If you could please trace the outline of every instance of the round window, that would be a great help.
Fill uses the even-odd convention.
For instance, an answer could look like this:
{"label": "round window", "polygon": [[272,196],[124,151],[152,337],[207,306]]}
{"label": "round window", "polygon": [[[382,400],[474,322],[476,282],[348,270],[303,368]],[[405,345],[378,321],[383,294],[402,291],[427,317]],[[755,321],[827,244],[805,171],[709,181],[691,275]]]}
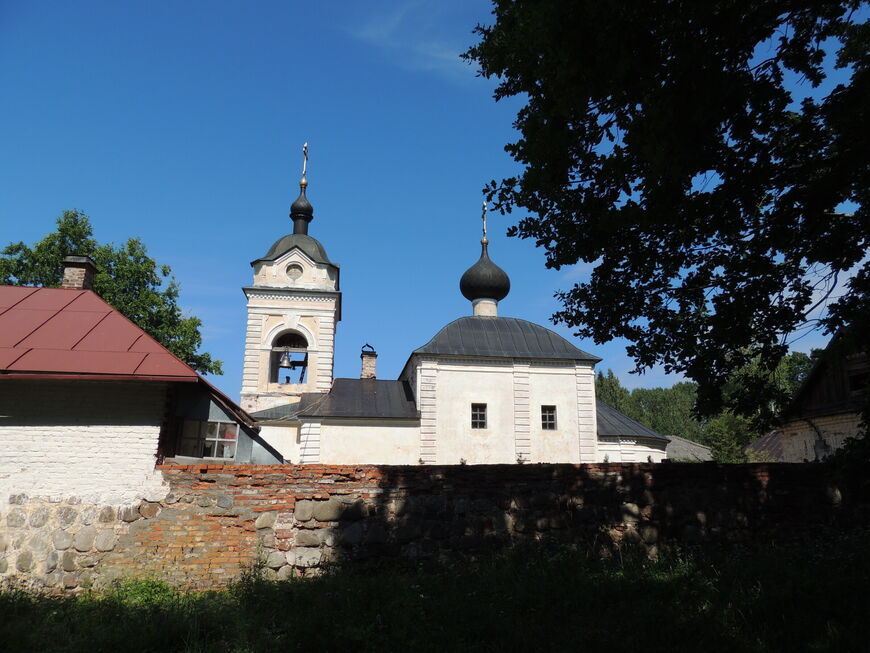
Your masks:
{"label": "round window", "polygon": [[286,272],[287,276],[293,281],[297,280],[301,277],[303,273],[303,269],[300,265],[296,264],[292,264],[287,267]]}

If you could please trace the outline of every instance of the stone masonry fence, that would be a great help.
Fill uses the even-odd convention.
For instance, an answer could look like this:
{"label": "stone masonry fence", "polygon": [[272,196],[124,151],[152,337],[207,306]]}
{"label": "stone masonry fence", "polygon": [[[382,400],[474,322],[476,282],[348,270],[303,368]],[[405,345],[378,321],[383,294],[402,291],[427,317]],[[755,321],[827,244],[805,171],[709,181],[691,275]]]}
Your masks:
{"label": "stone masonry fence", "polygon": [[315,574],[328,564],[358,564],[386,559],[421,559],[485,553],[524,543],[553,542],[583,546],[603,555],[627,545],[643,548],[650,555],[672,546],[766,543],[789,539],[824,528],[843,529],[870,522],[870,468],[848,484],[835,482],[831,468],[816,464],[612,464],[574,465],[390,466],[280,466],[166,465],[159,467],[168,485],[164,499],[123,507],[84,505],[75,497],[51,501],[19,494],[11,496],[9,505],[0,506],[0,585],[56,592],[102,587],[119,578],[153,578],[186,588],[214,589],[236,580],[245,569],[257,568],[268,578],[280,579]]}

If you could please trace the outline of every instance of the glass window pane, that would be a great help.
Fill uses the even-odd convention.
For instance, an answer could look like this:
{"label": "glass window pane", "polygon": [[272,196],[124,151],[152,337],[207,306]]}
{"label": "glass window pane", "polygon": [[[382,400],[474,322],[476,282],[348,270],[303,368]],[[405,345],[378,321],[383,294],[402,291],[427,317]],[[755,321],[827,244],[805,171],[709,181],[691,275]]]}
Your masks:
{"label": "glass window pane", "polygon": [[203,457],[214,457],[216,450],[216,442],[212,441],[205,441],[203,445]]}
{"label": "glass window pane", "polygon": [[217,457],[223,458],[230,459],[234,458],[235,452],[235,443],[219,443],[218,446],[218,452]]}
{"label": "glass window pane", "polygon": [[542,429],[547,430],[556,430],[556,406],[550,405],[542,405],[541,408]]}
{"label": "glass window pane", "polygon": [[204,424],[204,432],[205,438],[209,439],[213,439],[217,437],[218,424],[214,422],[208,422]]}
{"label": "glass window pane", "polygon": [[237,425],[233,423],[221,423],[219,426],[219,430],[218,437],[222,439],[235,440],[237,432]]}
{"label": "glass window pane", "polygon": [[483,429],[487,428],[486,421],[486,404],[471,404],[471,428],[476,429]]}

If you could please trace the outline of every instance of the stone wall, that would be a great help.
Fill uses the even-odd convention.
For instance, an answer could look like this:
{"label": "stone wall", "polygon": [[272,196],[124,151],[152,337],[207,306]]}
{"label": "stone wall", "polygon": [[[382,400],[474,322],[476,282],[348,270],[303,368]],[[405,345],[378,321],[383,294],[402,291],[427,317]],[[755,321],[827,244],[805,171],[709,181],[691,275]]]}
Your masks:
{"label": "stone wall", "polygon": [[162,500],[124,507],[82,505],[73,497],[55,503],[14,494],[0,509],[0,583],[59,591],[103,585],[118,577],[151,577],[189,588],[215,588],[238,578],[243,569],[259,566],[268,578],[314,574],[327,563],[354,564],[387,558],[408,559],[483,553],[516,544],[552,541],[577,544],[605,554],[626,543],[642,547],[650,554],[674,544],[723,543],[780,540],[829,528],[846,528],[870,522],[870,473],[860,474],[857,484],[836,485],[826,465],[754,464],[725,466],[708,464],[635,464],[372,467],[368,466],[161,466],[170,491]]}

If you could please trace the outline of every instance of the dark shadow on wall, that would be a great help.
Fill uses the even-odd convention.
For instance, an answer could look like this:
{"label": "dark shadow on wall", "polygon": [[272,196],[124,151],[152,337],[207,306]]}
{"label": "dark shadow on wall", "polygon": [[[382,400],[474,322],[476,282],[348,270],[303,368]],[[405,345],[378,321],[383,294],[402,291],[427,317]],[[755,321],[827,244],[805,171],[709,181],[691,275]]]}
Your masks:
{"label": "dark shadow on wall", "polygon": [[857,519],[867,524],[867,489],[837,487],[823,467],[804,465],[723,465],[707,463],[650,465],[627,464],[376,467],[367,478],[346,483],[326,478],[318,499],[297,499],[291,531],[293,559],[299,573],[307,575],[323,565],[359,567],[367,563],[475,558],[510,549],[569,547],[603,558],[631,549],[650,557],[678,547],[754,546],[818,536],[819,530],[848,528]]}

